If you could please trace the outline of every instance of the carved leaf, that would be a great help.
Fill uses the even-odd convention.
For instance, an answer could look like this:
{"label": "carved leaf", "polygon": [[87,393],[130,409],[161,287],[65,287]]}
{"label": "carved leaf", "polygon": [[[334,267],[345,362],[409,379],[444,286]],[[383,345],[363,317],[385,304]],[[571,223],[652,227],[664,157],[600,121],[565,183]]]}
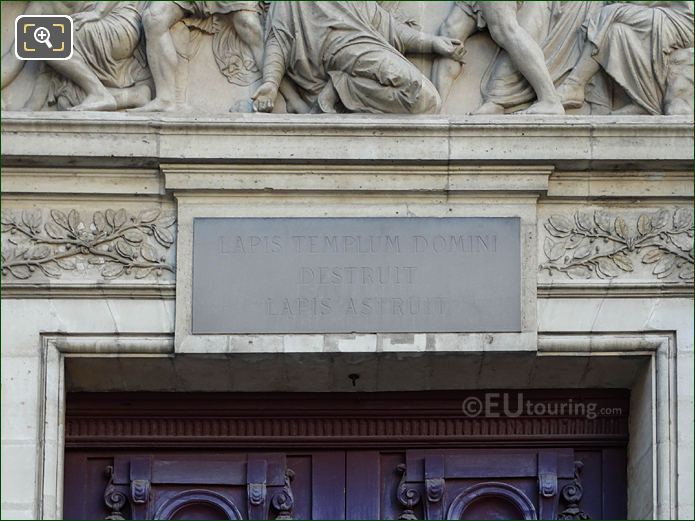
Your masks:
{"label": "carved leaf", "polygon": [[76,269],[76,262],[74,258],[62,258],[60,259],[55,259],[54,262],[61,268],[65,270],[72,270]]}
{"label": "carved leaf", "polygon": [[601,278],[614,278],[620,274],[620,269],[612,259],[605,257],[603,257],[596,260],[596,266],[597,272]]}
{"label": "carved leaf", "polygon": [[669,216],[669,212],[664,209],[660,209],[653,217],[652,215],[651,221],[653,228],[657,229],[662,228],[667,224]]}
{"label": "carved leaf", "polygon": [[157,252],[154,247],[147,243],[143,243],[140,249],[140,253],[143,258],[151,262],[157,262],[158,258]]}
{"label": "carved leaf", "polygon": [[550,238],[546,238],[544,242],[544,252],[547,258],[551,261],[557,260],[561,258],[565,251],[565,245],[564,241],[560,241],[556,242],[551,240]]}
{"label": "carved leaf", "polygon": [[575,249],[572,256],[576,259],[581,259],[585,258],[590,255],[592,250],[593,246],[589,241],[585,241],[585,242]]}
{"label": "carved leaf", "polygon": [[590,268],[584,265],[577,265],[579,266],[574,266],[570,268],[566,271],[567,275],[571,278],[590,278],[592,272]]}
{"label": "carved leaf", "polygon": [[73,232],[77,232],[81,223],[80,214],[74,209],[69,212],[68,217],[68,223],[69,227]]}
{"label": "carved leaf", "polygon": [[31,229],[34,229],[40,227],[42,220],[41,210],[35,209],[33,210],[22,210],[22,221],[25,225]]}
{"label": "carved leaf", "polygon": [[569,219],[564,216],[560,215],[554,215],[549,218],[548,222],[553,228],[559,232],[567,233],[571,232],[573,227],[572,223]]}
{"label": "carved leaf", "polygon": [[127,214],[125,210],[126,209],[120,209],[115,213],[114,218],[114,226],[115,228],[119,228],[124,225],[127,219]]}
{"label": "carved leaf", "polygon": [[30,248],[24,256],[27,260],[39,260],[43,259],[47,257],[51,254],[51,249],[46,245],[37,245]]}
{"label": "carved leaf", "polygon": [[551,235],[557,238],[562,238],[566,237],[571,233],[568,231],[560,231],[555,228],[548,222],[546,222],[544,226],[550,235]]}
{"label": "carved leaf", "polygon": [[168,247],[174,242],[174,238],[171,232],[165,228],[155,227],[154,232],[155,239],[163,246]]}
{"label": "carved leaf", "polygon": [[135,251],[126,241],[122,239],[118,239],[115,244],[115,248],[117,253],[121,256],[129,259],[135,257]]}
{"label": "carved leaf", "polygon": [[154,208],[152,209],[142,211],[139,215],[139,221],[143,223],[150,223],[155,221],[162,211],[158,208]]}
{"label": "carved leaf", "polygon": [[664,255],[654,267],[653,272],[659,279],[665,278],[672,274],[675,269],[675,264],[676,258],[672,255]]}
{"label": "carved leaf", "polygon": [[51,238],[58,239],[66,239],[65,234],[63,228],[52,222],[47,222],[44,226],[45,231]]}
{"label": "carved leaf", "polygon": [[686,234],[682,233],[678,234],[669,235],[670,240],[675,245],[681,250],[686,252],[691,250],[693,247],[693,239]]}
{"label": "carved leaf", "polygon": [[579,229],[587,232],[592,230],[594,222],[593,216],[585,212],[578,212],[575,217],[575,221]]}
{"label": "carved leaf", "polygon": [[55,223],[67,230],[70,230],[67,217],[62,211],[58,210],[51,210],[50,214]]}
{"label": "carved leaf", "polygon": [[137,268],[135,271],[135,278],[137,279],[141,279],[146,277],[152,272],[152,268]]}
{"label": "carved leaf", "polygon": [[578,234],[573,234],[571,235],[570,235],[566,244],[566,247],[569,249],[576,248],[585,238],[585,236]]}
{"label": "carved leaf", "polygon": [[685,208],[679,208],[674,212],[673,221],[674,227],[677,229],[686,228],[690,228],[692,224],[693,220],[693,214],[689,209]]}
{"label": "carved leaf", "polygon": [[115,227],[115,214],[114,210],[108,208],[105,212],[105,218],[108,224],[113,228]]}
{"label": "carved leaf", "polygon": [[639,218],[637,224],[637,229],[639,233],[643,236],[649,233],[652,229],[651,220],[649,216],[643,214]]}
{"label": "carved leaf", "polygon": [[105,278],[109,279],[117,277],[122,274],[124,270],[124,266],[120,264],[116,263],[107,263],[101,271],[101,275]]}
{"label": "carved leaf", "polygon": [[144,239],[143,233],[136,229],[130,229],[124,233],[123,238],[127,241],[132,244],[137,244],[141,243]]}
{"label": "carved leaf", "polygon": [[54,262],[51,262],[40,265],[40,268],[43,273],[49,277],[54,278],[59,278],[60,274],[59,267]]}
{"label": "carved leaf", "polygon": [[176,218],[175,215],[169,215],[164,217],[158,222],[158,226],[166,228],[170,227],[176,222]]}
{"label": "carved leaf", "polygon": [[104,213],[100,211],[96,211],[93,216],[93,220],[95,227],[96,232],[100,233],[106,230],[107,226],[107,222]]}
{"label": "carved leaf", "polygon": [[612,221],[611,217],[604,212],[599,210],[597,210],[594,215],[594,219],[597,226],[604,232],[610,234],[612,231]]}
{"label": "carved leaf", "polygon": [[28,266],[22,265],[18,266],[14,266],[7,268],[11,272],[13,276],[19,279],[27,279],[31,276],[31,272]]}
{"label": "carved leaf", "polygon": [[18,243],[14,253],[14,254],[17,258],[21,257],[25,258],[29,258],[29,257],[25,255],[29,250],[32,246],[31,242],[27,241],[19,244]]}
{"label": "carved leaf", "polygon": [[622,270],[626,272],[633,272],[634,268],[633,264],[630,258],[622,252],[619,252],[613,255],[612,259],[618,267]]}
{"label": "carved leaf", "polygon": [[622,239],[626,240],[629,235],[629,230],[627,225],[624,219],[620,217],[616,217],[614,225],[616,235]]}
{"label": "carved leaf", "polygon": [[658,249],[650,249],[642,258],[642,262],[646,264],[651,264],[655,263],[660,260],[664,253]]}

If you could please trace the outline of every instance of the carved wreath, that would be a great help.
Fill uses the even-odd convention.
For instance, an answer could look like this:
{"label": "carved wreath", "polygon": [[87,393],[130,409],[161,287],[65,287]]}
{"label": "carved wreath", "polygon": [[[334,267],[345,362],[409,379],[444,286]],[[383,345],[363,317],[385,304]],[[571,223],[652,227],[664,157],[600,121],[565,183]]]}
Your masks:
{"label": "carved wreath", "polygon": [[67,215],[59,210],[50,210],[50,218],[44,222],[42,210],[24,210],[19,214],[2,214],[2,232],[9,234],[8,242],[13,245],[2,251],[2,277],[10,275],[18,279],[28,279],[35,272],[40,272],[49,277],[56,278],[61,277],[61,270],[76,270],[78,258],[83,258],[89,264],[99,268],[102,277],[109,279],[132,273],[138,280],[152,274],[159,276],[165,271],[174,272],[174,267],[166,262],[166,257],[161,250],[170,248],[174,241],[174,236],[170,228],[176,223],[173,215],[162,216],[159,208],[143,210],[137,216],[129,213],[124,209],[93,212],[91,219],[84,220],[74,208]]}
{"label": "carved wreath", "polygon": [[655,213],[639,215],[633,230],[622,217],[613,217],[600,210],[593,212],[578,212],[571,218],[561,215],[552,215],[544,225],[550,236],[545,239],[543,249],[548,261],[541,265],[541,269],[547,269],[551,275],[555,272],[564,273],[571,278],[589,278],[595,275],[602,279],[610,279],[634,270],[634,261],[638,260],[645,264],[653,265],[652,272],[659,280],[675,274],[682,280],[693,280],[694,253],[693,248],[693,212],[686,208],[679,208],[672,211],[662,209]]}

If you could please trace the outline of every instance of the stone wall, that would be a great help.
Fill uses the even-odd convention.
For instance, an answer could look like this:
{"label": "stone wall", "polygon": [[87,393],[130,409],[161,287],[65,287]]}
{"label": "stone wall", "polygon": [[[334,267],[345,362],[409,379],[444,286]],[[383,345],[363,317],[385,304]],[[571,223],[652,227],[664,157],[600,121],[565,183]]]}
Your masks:
{"label": "stone wall", "polygon": [[[629,452],[630,516],[687,518],[691,515],[692,453],[692,121],[678,118],[422,118],[405,127],[398,118],[287,116],[209,118],[3,113],[3,408],[3,455],[13,479],[3,479],[3,514],[12,518],[58,517],[61,506],[61,398],[63,390],[185,390],[348,391],[353,387],[346,374],[360,373],[360,391],[481,388],[624,387],[632,389],[632,422]],[[255,335],[190,335],[191,226],[193,217],[213,216],[376,216],[428,217],[459,216],[518,216],[523,224],[523,325],[521,333],[478,333]],[[249,363],[264,375],[246,371]]]}
{"label": "stone wall", "polygon": [[[693,235],[692,2],[672,2],[659,7],[637,3],[564,2],[487,2],[272,3],[245,2],[245,9],[211,13],[181,10],[172,2],[91,4],[2,2],[2,344],[2,517],[17,519],[61,518],[65,391],[385,391],[445,389],[626,388],[631,390],[627,509],[631,518],[693,518]],[[428,217],[512,217],[520,222],[521,327],[515,332],[442,333],[193,334],[192,322],[193,220],[205,217]],[[16,14],[73,14],[77,52],[86,68],[15,60],[11,26]],[[329,19],[360,19],[353,36],[370,36],[362,53],[340,42],[313,9]],[[319,64],[318,71],[286,58],[300,47]],[[115,28],[126,31],[113,47],[92,45]],[[301,18],[316,25],[312,34],[287,30],[289,22]],[[273,38],[240,40],[244,27],[275,34]],[[177,60],[168,64],[157,47],[163,41],[171,45]],[[359,61],[374,52],[379,68]],[[175,19],[170,29],[158,23],[165,15]],[[335,52],[313,56],[316,45]],[[348,376],[359,373],[359,388]]]}

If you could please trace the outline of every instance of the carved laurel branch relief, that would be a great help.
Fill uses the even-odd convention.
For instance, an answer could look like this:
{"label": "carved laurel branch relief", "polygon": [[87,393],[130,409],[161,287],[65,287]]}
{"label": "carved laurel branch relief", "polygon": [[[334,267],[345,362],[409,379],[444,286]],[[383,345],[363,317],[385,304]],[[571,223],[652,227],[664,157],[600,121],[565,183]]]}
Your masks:
{"label": "carved laurel branch relief", "polygon": [[662,209],[654,213],[645,213],[639,216],[635,222],[630,224],[623,217],[611,215],[601,210],[590,212],[576,212],[572,218],[562,215],[552,215],[544,225],[549,235],[544,241],[543,250],[547,261],[540,266],[552,276],[555,272],[562,273],[571,278],[592,278],[611,279],[635,270],[637,261],[647,265],[652,265],[651,272],[658,280],[673,276],[686,281],[693,280],[694,253],[693,248],[693,212],[685,207],[672,210]]}
{"label": "carved laurel branch relief", "polygon": [[171,228],[175,222],[175,216],[162,214],[159,208],[144,210],[136,215],[121,209],[117,210],[95,211],[90,218],[85,219],[74,209],[67,213],[53,209],[45,220],[41,209],[3,213],[1,223],[3,232],[8,235],[7,243],[2,246],[2,276],[28,280],[34,273],[41,273],[48,277],[59,278],[62,271],[75,270],[85,263],[98,269],[102,278],[109,279],[132,274],[137,280],[153,275],[158,277],[165,271],[174,273],[174,266],[166,262],[166,252],[175,241]]}

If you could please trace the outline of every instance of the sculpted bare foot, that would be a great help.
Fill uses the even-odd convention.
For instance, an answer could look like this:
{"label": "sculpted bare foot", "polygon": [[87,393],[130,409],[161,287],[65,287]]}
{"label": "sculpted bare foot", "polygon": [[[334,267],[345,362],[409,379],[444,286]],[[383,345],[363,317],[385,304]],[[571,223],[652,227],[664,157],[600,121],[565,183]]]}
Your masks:
{"label": "sculpted bare foot", "polygon": [[564,115],[565,111],[559,99],[554,100],[545,100],[536,102],[526,109],[518,112],[516,114],[537,115]]}
{"label": "sculpted bare foot", "polygon": [[176,105],[175,101],[170,101],[159,98],[156,98],[151,101],[140,107],[130,109],[130,111],[135,112],[165,112],[172,111],[176,110]]}
{"label": "sculpted bare foot", "polygon": [[115,99],[119,110],[139,107],[143,106],[150,101],[152,97],[152,93],[150,89],[147,85],[138,85],[123,89],[119,88],[108,89]]}
{"label": "sculpted bare foot", "polygon": [[486,102],[477,109],[477,110],[472,113],[475,115],[495,115],[504,113],[504,109],[501,105],[491,102]]}
{"label": "sculpted bare foot", "polygon": [[79,104],[70,108],[71,111],[112,111],[117,109],[117,103],[115,99],[110,93],[107,92],[102,95],[89,95]]}
{"label": "sculpted bare foot", "polygon": [[557,93],[561,100],[563,107],[571,109],[581,108],[584,103],[585,92],[584,91],[584,87],[578,83],[572,80],[565,80],[557,89]]}

